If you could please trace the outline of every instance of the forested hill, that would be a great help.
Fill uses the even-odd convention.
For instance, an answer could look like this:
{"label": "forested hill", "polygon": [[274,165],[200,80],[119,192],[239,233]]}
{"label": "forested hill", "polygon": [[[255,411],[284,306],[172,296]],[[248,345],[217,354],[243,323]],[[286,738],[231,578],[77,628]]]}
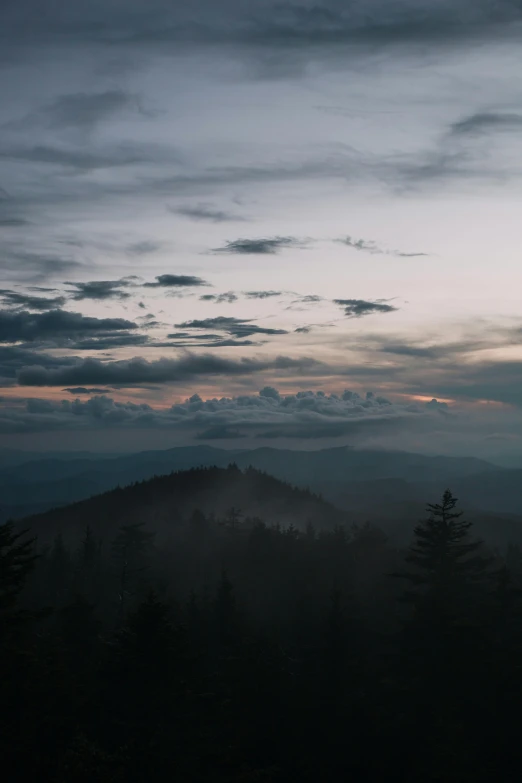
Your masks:
{"label": "forested hill", "polygon": [[72,544],[80,539],[87,525],[98,535],[113,535],[122,524],[144,523],[161,537],[171,535],[177,527],[187,524],[196,509],[224,520],[237,517],[234,523],[240,526],[257,517],[269,525],[294,526],[303,530],[310,523],[320,530],[349,522],[348,515],[320,497],[304,489],[299,489],[252,468],[241,470],[234,464],[226,468],[199,468],[156,477],[112,490],[85,500],[26,518],[17,524],[31,529],[41,542],[51,540],[59,530]]}

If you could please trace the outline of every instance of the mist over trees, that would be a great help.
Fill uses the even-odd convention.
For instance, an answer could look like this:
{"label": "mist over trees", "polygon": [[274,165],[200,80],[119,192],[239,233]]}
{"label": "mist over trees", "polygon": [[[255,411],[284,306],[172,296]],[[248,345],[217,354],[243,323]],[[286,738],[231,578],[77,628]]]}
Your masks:
{"label": "mist over trees", "polygon": [[[30,780],[68,781],[216,781],[220,782],[369,780],[438,781],[482,781],[515,779],[522,771],[517,712],[509,708],[522,698],[522,552],[515,543],[500,552],[480,541],[449,490],[427,507],[426,516],[411,532],[409,547],[398,546],[378,528],[326,518],[322,527],[303,517],[299,526],[247,515],[238,504],[218,513],[196,508],[187,516],[173,514],[171,528],[157,527],[153,501],[147,521],[134,518],[132,487],[118,495],[125,522],[100,531],[99,519],[91,519],[78,534],[75,515],[85,522],[82,504],[60,510],[52,538],[49,519],[43,543],[37,525],[25,531],[10,523],[0,526],[1,715],[0,750],[3,766]],[[197,486],[197,471],[185,476]]]}

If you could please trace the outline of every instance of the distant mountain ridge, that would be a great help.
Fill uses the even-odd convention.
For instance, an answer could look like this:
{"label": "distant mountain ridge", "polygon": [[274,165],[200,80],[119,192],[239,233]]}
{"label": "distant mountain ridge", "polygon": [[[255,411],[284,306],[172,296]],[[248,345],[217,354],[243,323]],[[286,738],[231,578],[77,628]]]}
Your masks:
{"label": "distant mountain ridge", "polygon": [[[120,486],[181,470],[208,466],[225,467],[232,463],[244,468],[251,466],[292,484],[321,492],[336,504],[344,506],[343,492],[351,486],[366,482],[366,492],[373,493],[370,484],[375,481],[394,480],[427,487],[455,486],[455,481],[466,487],[466,479],[473,484],[473,476],[488,476],[488,481],[478,483],[490,489],[479,493],[483,504],[493,502],[495,495],[494,483],[504,473],[504,511],[518,513],[519,508],[515,490],[508,489],[514,472],[475,458],[455,458],[386,451],[366,450],[355,451],[345,447],[312,451],[296,451],[272,448],[261,448],[250,450],[228,450],[201,445],[115,456],[83,455],[79,458],[52,456],[20,462],[17,454],[17,462],[0,468],[0,518],[18,517],[84,499]],[[473,492],[472,486],[465,491]]]}

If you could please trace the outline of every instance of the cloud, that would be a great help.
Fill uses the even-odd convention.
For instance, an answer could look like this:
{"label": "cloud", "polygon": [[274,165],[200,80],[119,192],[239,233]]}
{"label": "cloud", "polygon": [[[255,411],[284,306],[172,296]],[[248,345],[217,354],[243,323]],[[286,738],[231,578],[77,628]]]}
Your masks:
{"label": "cloud", "polygon": [[245,239],[241,238],[231,241],[227,241],[223,247],[213,249],[212,253],[249,254],[276,254],[280,249],[292,247],[302,247],[307,243],[294,237],[273,237],[271,238]]}
{"label": "cloud", "polygon": [[0,343],[23,341],[27,342],[42,341],[49,338],[58,337],[70,339],[86,333],[96,334],[115,331],[123,331],[135,329],[137,325],[127,320],[119,318],[105,318],[101,319],[83,316],[82,314],[57,309],[48,312],[36,314],[25,311],[0,311]]}
{"label": "cloud", "polygon": [[323,301],[323,297],[322,297],[318,295],[303,295],[297,300],[295,300],[295,302],[304,303],[317,303],[321,301]]}
{"label": "cloud", "polygon": [[102,395],[107,393],[107,389],[90,388],[80,387],[75,387],[73,388],[66,388],[62,391],[67,392],[72,395]]}
{"label": "cloud", "polygon": [[238,300],[238,296],[232,292],[227,292],[222,294],[216,295],[207,294],[199,297],[200,301],[208,301],[213,302],[217,304],[228,303],[233,303]]}
{"label": "cloud", "polygon": [[0,158],[7,160],[15,160],[33,164],[56,166],[85,173],[98,170],[123,167],[145,163],[150,164],[168,159],[172,161],[176,159],[174,154],[170,151],[160,150],[155,146],[126,142],[96,152],[87,150],[82,146],[55,146],[44,144],[38,144],[31,146],[5,146],[0,152]]}
{"label": "cloud", "polygon": [[285,309],[291,311],[304,311],[307,309],[306,305],[314,305],[324,301],[324,298],[318,295],[308,294],[310,295],[302,295],[292,301]]}
{"label": "cloud", "polygon": [[18,346],[10,346],[0,345],[0,383],[4,386],[8,386],[13,385],[20,369],[28,365],[37,364],[45,368],[57,368],[72,365],[78,361],[77,357],[57,357],[42,353],[35,352]]}
{"label": "cloud", "polygon": [[425,343],[401,341],[381,336],[376,340],[375,345],[380,352],[397,356],[431,360],[446,359],[456,356],[464,356],[485,349],[494,348],[494,341],[481,339],[463,340],[451,342]]}
{"label": "cloud", "polygon": [[193,206],[187,205],[188,206],[173,207],[169,206],[168,209],[171,213],[183,216],[195,221],[203,221],[216,223],[233,222],[244,222],[245,218],[235,214],[214,208],[207,204],[201,203]]}
{"label": "cloud", "polygon": [[0,297],[5,305],[21,308],[26,308],[30,310],[44,311],[54,309],[63,306],[66,301],[65,297],[59,296],[50,298],[33,296],[28,294],[24,294],[10,290],[4,289],[0,291]]}
{"label": "cloud", "polygon": [[81,264],[77,260],[57,254],[46,254],[5,247],[2,249],[2,259],[0,263],[0,270],[7,272],[12,272],[32,282],[37,282],[81,268]]}
{"label": "cloud", "polygon": [[0,216],[0,227],[7,228],[16,228],[31,224],[26,219],[18,217],[12,216]]}
{"label": "cloud", "polygon": [[219,335],[200,335],[187,333],[183,333],[181,337],[175,334],[167,335],[168,339],[173,339],[173,342],[163,343],[164,346],[184,348],[193,348],[197,344],[198,348],[246,347],[257,346],[262,345],[262,342],[243,339],[239,340],[231,338],[224,338]]}
{"label": "cloud", "polygon": [[288,334],[286,330],[261,327],[252,323],[251,319],[242,319],[221,316],[219,317],[188,321],[176,325],[177,328],[186,329],[215,329],[227,332],[236,337],[246,337],[255,334],[275,335]]}
{"label": "cloud", "polygon": [[129,386],[147,384],[183,382],[198,377],[226,376],[224,377],[247,376],[269,370],[297,372],[318,367],[322,363],[310,358],[294,359],[282,356],[267,360],[243,358],[236,360],[219,357],[211,354],[186,354],[173,360],[164,358],[149,362],[140,356],[129,360],[102,362],[93,358],[77,361],[74,365],[52,368],[36,365],[24,367],[18,372],[18,381],[20,385],[35,386],[87,386],[94,385]]}
{"label": "cloud", "polygon": [[412,47],[492,40],[517,34],[521,11],[518,0],[483,0],[478,3],[471,0],[444,0],[414,3],[400,0],[391,6],[379,0],[366,0],[363,10],[359,5],[330,0],[312,3],[294,2],[269,3],[264,0],[251,0],[247,9],[242,1],[229,0],[217,7],[209,0],[200,0],[190,6],[166,3],[162,0],[152,0],[145,8],[142,3],[130,2],[128,14],[121,14],[117,5],[91,4],[87,7],[54,4],[46,15],[30,12],[39,7],[36,3],[21,3],[19,7],[11,6],[4,19],[3,40],[5,51],[4,57],[15,56],[11,42],[16,40],[25,52],[28,46],[86,45],[106,47],[108,51],[147,50],[162,53],[182,52],[200,47],[231,49],[243,58],[272,62],[288,71],[284,53],[289,50],[294,60],[299,53],[313,58],[339,52],[345,55],[354,47]]}
{"label": "cloud", "polygon": [[511,130],[515,131],[522,128],[522,114],[511,113],[481,112],[466,117],[452,124],[450,129],[452,134],[458,136],[475,135],[504,130]]}
{"label": "cloud", "polygon": [[130,294],[121,289],[131,286],[133,278],[121,278],[123,279],[112,281],[100,281],[80,282],[76,283],[72,282],[66,282],[66,285],[72,286],[76,289],[73,293],[71,298],[76,301],[91,300],[124,299],[129,298]]}
{"label": "cloud", "polygon": [[313,439],[351,435],[367,431],[381,431],[421,419],[439,421],[441,413],[432,407],[419,404],[392,403],[385,398],[368,393],[364,398],[353,392],[328,395],[321,391],[306,391],[291,395],[283,395],[270,387],[257,394],[203,400],[197,393],[168,409],[158,410],[148,405],[128,402],[116,402],[108,396],[93,396],[86,400],[62,400],[58,402],[32,398],[26,401],[25,410],[17,406],[3,408],[0,414],[0,432],[40,431],[66,429],[72,430],[110,428],[170,428],[190,434],[198,440],[227,440],[244,437]]}
{"label": "cloud", "polygon": [[137,256],[141,256],[151,254],[157,252],[161,247],[161,243],[151,240],[145,240],[128,245],[126,249],[129,254]]}
{"label": "cloud", "polygon": [[461,357],[456,357],[452,360],[445,361],[428,368],[423,380],[412,378],[409,384],[411,388],[424,389],[429,388],[431,393],[444,398],[477,401],[492,401],[522,407],[522,364],[521,360],[503,361],[499,360],[495,361],[463,361]]}
{"label": "cloud", "polygon": [[40,118],[52,129],[59,130],[68,128],[92,131],[98,124],[115,116],[127,109],[132,109],[140,111],[139,103],[136,97],[120,89],[114,89],[102,92],[90,93],[81,92],[62,95],[39,111],[36,116]]}
{"label": "cloud", "polygon": [[182,275],[164,274],[156,277],[156,283],[145,283],[143,287],[154,288],[163,287],[168,288],[206,286],[210,285],[206,281],[199,277],[190,275]]}
{"label": "cloud", "polygon": [[374,254],[379,254],[384,252],[372,241],[368,241],[363,239],[356,240],[350,236],[345,236],[347,237],[337,240],[340,242],[356,250],[368,252]]}
{"label": "cloud", "polygon": [[283,291],[266,290],[264,291],[251,291],[243,292],[244,296],[249,299],[265,299],[279,296],[283,295]]}
{"label": "cloud", "polygon": [[334,303],[342,307],[346,316],[351,317],[359,317],[379,313],[387,313],[394,312],[398,310],[396,307],[377,301],[372,302],[364,300],[354,299],[334,299]]}
{"label": "cloud", "polygon": [[406,252],[394,250],[395,251],[384,249],[379,246],[372,240],[357,239],[357,240],[350,236],[345,237],[337,240],[339,242],[349,247],[359,251],[367,252],[371,254],[375,254],[390,255],[398,257],[421,257],[429,255],[422,252]]}
{"label": "cloud", "polygon": [[[67,348],[80,351],[89,350],[101,350],[105,351],[123,347],[149,346],[154,348],[157,344],[152,342],[147,335],[137,334],[123,334],[116,333],[108,335],[90,338],[75,340],[69,340],[67,344]],[[159,345],[163,346],[163,342]]]}

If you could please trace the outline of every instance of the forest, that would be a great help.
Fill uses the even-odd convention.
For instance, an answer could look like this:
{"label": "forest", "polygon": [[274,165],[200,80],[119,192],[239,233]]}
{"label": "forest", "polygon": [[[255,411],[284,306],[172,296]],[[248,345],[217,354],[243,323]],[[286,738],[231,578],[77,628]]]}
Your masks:
{"label": "forest", "polygon": [[[0,751],[4,770],[16,770],[17,778],[62,783],[158,781],[245,783],[276,781],[468,781],[513,780],[522,774],[519,706],[522,696],[522,551],[516,543],[499,550],[479,539],[449,489],[427,505],[425,517],[412,527],[408,546],[398,545],[376,526],[332,519],[321,525],[303,516],[300,525],[249,515],[238,504],[222,511],[197,508],[168,526],[163,508],[160,533],[151,513],[141,516],[133,507],[137,490],[132,487],[117,494],[120,504],[117,525],[101,524],[93,506],[79,504],[60,510],[52,537],[40,537],[37,520],[0,525],[0,701],[1,714]],[[82,523],[81,535],[69,536],[75,520]]]}

